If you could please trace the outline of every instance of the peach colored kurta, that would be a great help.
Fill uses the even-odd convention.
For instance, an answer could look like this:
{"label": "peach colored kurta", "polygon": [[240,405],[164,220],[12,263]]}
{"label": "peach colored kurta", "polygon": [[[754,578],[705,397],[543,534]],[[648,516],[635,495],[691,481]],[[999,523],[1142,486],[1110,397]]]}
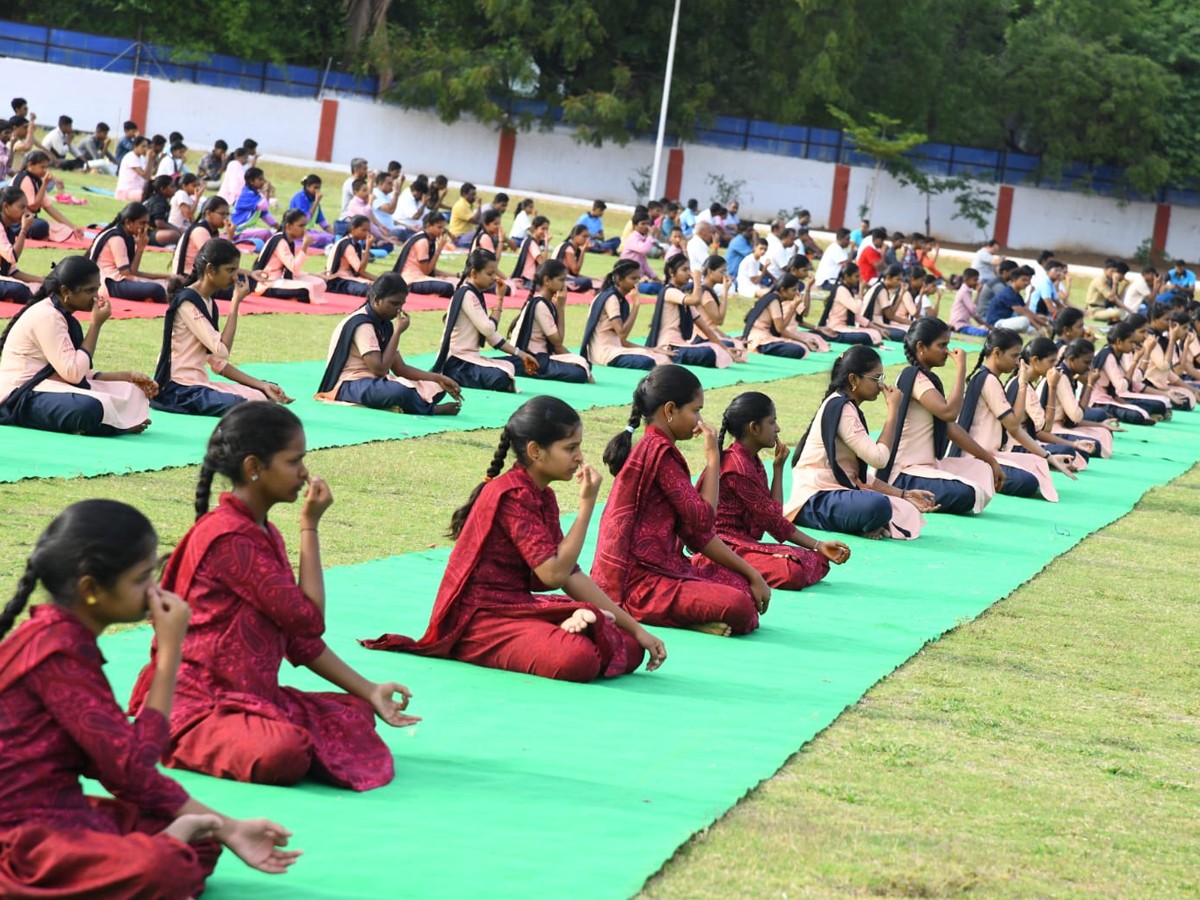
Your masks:
{"label": "peach colored kurta", "polygon": [[1189,409],[1195,408],[1195,394],[1184,388],[1170,384],[1169,376],[1177,359],[1174,347],[1170,347],[1170,352],[1164,350],[1157,340],[1152,348],[1144,373],[1145,381],[1151,386],[1165,393],[1173,404],[1183,404]]}
{"label": "peach colored kurta", "polygon": [[511,378],[515,378],[515,367],[509,360],[485,357],[480,351],[481,342],[496,348],[506,341],[498,331],[495,322],[489,317],[480,297],[475,291],[469,290],[465,294],[458,317],[453,324],[447,355],[480,366],[498,369],[504,372]]}
{"label": "peach colored kurta", "polygon": [[[1111,458],[1113,451],[1113,433],[1108,429],[1089,423],[1083,419],[1084,411],[1076,397],[1073,383],[1065,373],[1059,380],[1056,391],[1054,407],[1054,419],[1047,430],[1056,435],[1074,435],[1096,441],[1102,458]],[[1067,419],[1080,424],[1068,426]]]}
{"label": "peach colored kurta", "polygon": [[[31,176],[20,180],[20,186],[25,196],[30,209],[36,213],[40,213],[46,208],[53,206],[52,202],[45,195],[41,207],[34,206],[38,189]],[[48,240],[57,243],[64,243],[74,238],[74,230],[71,226],[47,217],[49,228]]]}
{"label": "peach colored kurta", "polygon": [[591,361],[598,365],[607,365],[620,356],[632,354],[653,357],[660,362],[666,362],[667,358],[651,348],[625,347],[622,342],[622,336],[624,321],[621,317],[621,300],[615,293],[606,299],[587,349]]}
{"label": "peach colored kurta", "polygon": [[925,393],[937,390],[924,373],[919,372],[916,377],[901,436],[891,472],[891,481],[901,474],[924,477],[959,481],[972,487],[976,493],[973,512],[977,514],[984,509],[995,493],[991,467],[982,461],[971,457],[951,457],[937,460],[934,455],[934,416],[918,401]]}
{"label": "peach colored kurta", "polygon": [[1051,502],[1057,502],[1058,496],[1050,476],[1049,466],[1045,460],[1033,454],[1001,451],[1007,435],[1001,420],[1004,415],[1012,415],[1012,409],[1002,385],[997,377],[986,377],[968,432],[977,443],[995,456],[1000,464],[1024,470],[1037,478],[1042,497]]}
{"label": "peach colored kurta", "polygon": [[[1026,392],[1025,413],[1035,429],[1039,432],[1045,432],[1054,433],[1047,422],[1046,411],[1041,402],[1039,389],[1031,385],[1026,385]],[[1076,457],[1072,465],[1074,471],[1082,471],[1087,468],[1088,462],[1081,457]],[[1080,437],[1086,436],[1077,432],[1073,432]],[[1007,444],[1012,445],[1011,438]]]}
{"label": "peach colored kurta", "polygon": [[[303,249],[293,250],[285,239],[276,242],[274,251],[264,268],[268,280],[257,283],[255,291],[260,294],[272,288],[293,290],[298,289],[307,289],[311,304],[323,303],[327,286],[325,281],[317,276],[302,273],[302,268],[307,259],[307,254]],[[292,274],[291,279],[285,276],[289,270]]]}
{"label": "peach colored kurta", "polygon": [[0,281],[6,281],[24,284],[34,293],[38,290],[40,284],[27,282],[13,276],[19,271],[17,266],[18,260],[13,244],[10,240],[6,229],[0,226],[0,260],[8,268],[7,275],[0,275]]}
{"label": "peach colored kurta", "polygon": [[203,227],[192,228],[187,241],[179,241],[173,253],[170,272],[187,276],[192,272],[196,255],[208,241],[216,237]]}
{"label": "peach colored kurta", "polygon": [[0,402],[37,375],[48,363],[55,372],[35,387],[34,391],[78,394],[96,399],[104,409],[102,423],[116,429],[130,429],[149,419],[149,404],[145,392],[130,382],[89,380],[89,388],[77,387],[78,382],[96,375],[86,351],[74,349],[63,315],[54,308],[52,299],[47,298],[32,305],[12,326],[0,357]]}
{"label": "peach colored kurta", "polygon": [[[527,352],[535,355],[542,354],[549,354],[551,360],[582,367],[590,374],[591,368],[587,361],[580,355],[571,353],[561,354],[552,354],[547,334],[559,333],[561,338],[560,326],[544,303],[538,303],[535,308],[534,321],[531,330]],[[524,319],[531,307],[527,304],[521,311],[513,327],[512,334],[517,335],[521,332]]]}
{"label": "peach colored kurta", "polygon": [[[1119,360],[1113,352],[1106,356],[1100,371],[1100,375],[1093,389],[1092,396],[1092,404],[1111,405],[1137,411],[1148,419],[1149,415],[1145,410],[1133,403],[1122,403],[1122,399],[1134,398],[1151,399],[1166,403],[1167,399],[1137,392],[1127,377]],[[1109,398],[1110,390],[1116,399]]]}
{"label": "peach colored kurta", "polygon": [[838,333],[857,332],[868,334],[875,345],[880,345],[883,340],[882,334],[874,327],[863,319],[863,303],[861,299],[853,295],[847,286],[838,284],[825,325]]}
{"label": "peach colored kurta", "polygon": [[785,308],[782,300],[777,297],[771,301],[760,315],[752,324],[746,340],[746,346],[751,350],[756,350],[761,345],[765,344],[780,343],[791,344],[808,348],[805,344],[788,337],[774,334],[772,328],[776,318],[783,320],[785,316]]}
{"label": "peach colored kurta", "polygon": [[[827,405],[837,395],[829,395],[817,410],[808,437],[792,471],[791,492],[784,506],[784,516],[793,520],[806,503],[818,492],[849,489],[840,484],[828,464],[827,451],[822,435],[821,422]],[[834,459],[851,482],[857,478],[860,459],[873,470],[886,465],[890,452],[889,448],[873,439],[861,422],[851,402],[842,408],[838,426]],[[892,509],[892,519],[888,526],[890,536],[897,539],[914,539],[918,537],[925,523],[923,515],[913,504],[903,498],[888,496]]]}
{"label": "peach colored kurta", "polygon": [[[370,353],[382,354],[382,349],[374,328],[367,322],[356,327],[347,360],[335,386],[328,392],[315,394],[315,399],[327,402],[346,403],[335,399],[343,383],[365,379],[379,378],[367,365],[363,357]],[[389,372],[384,378],[415,390],[424,402],[433,403],[444,393],[444,389],[436,382],[426,380],[416,381],[401,377]],[[331,359],[340,343],[343,332],[351,320],[361,314],[360,309],[338,322],[332,334],[326,359]]]}
{"label": "peach colored kurta", "polygon": [[[171,366],[170,381],[185,386],[202,386],[243,397],[248,400],[261,401],[269,399],[258,389],[236,383],[210,380],[206,368],[219,375],[223,373],[229,361],[230,351],[223,342],[222,336],[194,303],[186,302],[180,304],[174,318],[171,339]],[[207,302],[211,313],[216,313],[216,301],[210,298]]]}
{"label": "peach colored kurta", "polygon": [[371,283],[370,279],[362,277],[358,273],[362,264],[362,257],[353,244],[348,244],[342,253],[337,271],[331,271],[333,256],[332,252],[327,258],[326,271],[330,276],[369,285]]}
{"label": "peach colored kurta", "polygon": [[[709,348],[713,350],[716,358],[714,368],[724,368],[730,366],[733,361],[732,356],[724,346],[702,338],[698,340],[689,341],[684,339],[681,329],[682,316],[689,316],[695,321],[701,318],[699,307],[686,305],[684,301],[687,297],[681,289],[674,287],[664,287],[662,313],[659,325],[658,344],[659,349],[667,350],[671,347],[680,347],[689,346]],[[694,325],[693,336],[698,334],[698,327]]]}

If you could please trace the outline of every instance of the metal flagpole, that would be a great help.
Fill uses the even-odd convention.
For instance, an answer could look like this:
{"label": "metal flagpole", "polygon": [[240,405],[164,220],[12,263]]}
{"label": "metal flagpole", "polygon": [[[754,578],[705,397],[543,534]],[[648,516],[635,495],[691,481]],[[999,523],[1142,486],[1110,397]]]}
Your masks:
{"label": "metal flagpole", "polygon": [[659,122],[648,199],[656,199],[658,195],[659,173],[664,141],[665,128],[668,109],[680,12],[681,0],[675,0],[674,12],[670,35]]}

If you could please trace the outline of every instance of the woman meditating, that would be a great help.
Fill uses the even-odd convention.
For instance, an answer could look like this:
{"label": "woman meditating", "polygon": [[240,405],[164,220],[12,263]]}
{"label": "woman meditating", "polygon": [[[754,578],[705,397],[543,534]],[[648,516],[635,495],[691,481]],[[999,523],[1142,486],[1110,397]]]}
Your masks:
{"label": "woman meditating", "polygon": [[[183,787],[157,770],[156,763],[167,743],[175,680],[191,610],[184,601],[154,584],[159,542],[151,523],[136,509],[112,500],[93,499],[75,503],[56,516],[35,543],[12,598],[0,613],[0,671],[0,863],[0,897],[149,897],[181,900],[199,895],[224,846],[260,872],[285,873],[300,853],[283,849],[292,833],[266,819],[236,819],[221,814],[190,797]],[[149,616],[159,649],[156,666],[147,679],[146,702],[132,723],[117,703],[105,673],[97,637],[110,626],[142,623]],[[12,633],[8,634],[40,585],[48,595]],[[85,776],[98,780],[111,797],[86,796],[79,781]]]}
{"label": "woman meditating", "polygon": [[[715,528],[719,494],[721,457],[714,430],[700,418],[705,395],[695,375],[679,365],[659,366],[641,379],[634,393],[628,427],[608,442],[603,459],[616,478],[601,519],[592,575],[600,589],[642,623],[699,630],[718,635],[746,634],[756,629],[770,601],[771,590],[761,574],[720,540]],[[692,485],[688,467],[675,442],[701,435],[705,443],[706,466],[700,490]],[[684,547],[709,558],[716,565],[703,569],[693,566],[683,552]],[[644,419],[648,423],[643,438],[633,447],[632,436]]]}
{"label": "woman meditating", "polygon": [[[148,399],[157,394],[158,386],[148,375],[127,371],[95,371],[93,364],[101,329],[112,313],[108,301],[99,297],[100,273],[95,263],[83,256],[65,257],[47,276],[32,303],[18,312],[0,337],[0,423],[63,433],[105,436],[139,433],[150,425]],[[74,315],[80,312],[92,312],[86,336]]]}
{"label": "woman meditating", "polygon": [[[290,403],[291,399],[279,385],[256,378],[238,369],[229,362],[239,322],[240,305],[250,291],[249,281],[238,271],[242,255],[235,245],[223,238],[212,238],[195,257],[194,267],[185,286],[173,295],[163,322],[163,337],[155,375],[159,390],[151,404],[155,409],[189,415],[220,416],[233,406],[248,400]],[[217,295],[230,292],[232,296],[228,317],[222,330],[216,300]],[[225,381],[211,381],[207,369],[223,377]]]}
{"label": "woman meditating", "polygon": [[[334,500],[324,480],[310,477],[304,462],[307,442],[299,419],[284,407],[262,402],[240,404],[223,417],[210,438],[196,490],[197,520],[172,553],[163,576],[163,588],[181,595],[192,609],[191,626],[184,641],[165,764],[219,777],[262,784],[292,785],[309,776],[339,787],[362,791],[388,784],[393,778],[393,754],[375,732],[374,716],[397,728],[419,721],[403,712],[411,695],[401,684],[370,682],[345,663],[323,640],[326,601],[318,533],[321,518]],[[298,584],[278,529],[267,518],[278,503],[295,503],[302,495]],[[340,692],[309,692],[279,685],[279,667],[285,658],[294,666],[302,666],[339,688]],[[152,701],[153,674],[161,663],[155,646],[129,701],[134,715]],[[210,485],[217,474],[233,485],[214,510],[209,510]]]}
{"label": "woman meditating", "polygon": [[[452,517],[450,535],[456,539],[425,635],[419,640],[392,634],[362,643],[369,648],[415,653],[567,681],[584,682],[633,672],[649,652],[648,672],[657,668],[666,658],[665,646],[610,599],[577,565],[601,481],[599,473],[582,459],[582,424],[576,411],[559,399],[541,395],[523,404],[507,422],[484,480]],[[553,482],[574,480],[580,484],[580,510],[564,538]],[[514,466],[503,472],[510,451],[516,456]],[[561,589],[566,596],[541,592]]]}
{"label": "woman meditating", "polygon": [[[805,534],[782,515],[783,476],[789,448],[780,439],[775,407],[769,396],[759,392],[747,392],[736,396],[725,411],[717,438],[718,447],[722,448],[719,498],[715,525],[718,536],[738,555],[755,567],[772,588],[798,591],[817,583],[828,573],[830,562],[841,565],[850,558],[850,548],[840,541],[822,541]],[[765,450],[773,450],[774,472],[770,485],[758,454]],[[705,556],[692,556],[692,562],[703,571],[715,565]],[[764,533],[770,533],[778,544],[762,543]],[[722,449],[727,434],[735,438],[728,450]]]}
{"label": "woman meditating", "polygon": [[631,260],[620,260],[603,280],[601,288],[591,302],[581,341],[581,356],[594,365],[604,365],[620,368],[651,369],[655,366],[670,362],[669,356],[654,349],[631,342],[629,338],[637,318],[639,308],[636,293],[640,270],[639,264]]}
{"label": "woman meditating", "polygon": [[[381,410],[396,410],[415,415],[457,415],[461,408],[462,395],[458,383],[447,376],[419,369],[406,363],[399,351],[399,340],[412,321],[403,308],[409,289],[402,277],[389,271],[372,282],[365,305],[338,323],[331,337],[326,369],[315,399],[358,405]],[[453,400],[444,400],[448,393]]]}
{"label": "woman meditating", "polygon": [[[869,468],[881,468],[887,464],[894,444],[902,395],[897,389],[887,386],[880,356],[873,347],[858,345],[849,348],[834,361],[825,397],[792,456],[792,488],[783,515],[805,527],[862,536],[873,539],[888,537],[907,540],[917,539],[925,523],[922,513],[936,511],[936,500],[931,492],[919,489],[901,489],[869,474]],[[861,404],[875,401],[883,393],[886,399],[887,417],[877,441],[869,434]]]}
{"label": "woman meditating", "polygon": [[[993,455],[974,440],[956,421],[962,406],[965,381],[965,352],[960,348],[949,352],[950,330],[944,321],[933,317],[922,317],[909,328],[903,347],[909,363],[898,378],[897,388],[901,396],[896,416],[896,432],[887,461],[876,473],[879,479],[903,491],[920,490],[932,495],[937,511],[959,515],[976,514],[982,511],[1004,482],[1005,474]],[[954,386],[948,396],[933,369],[944,366],[952,357],[955,367]],[[976,459],[945,456],[951,442],[965,450]]]}

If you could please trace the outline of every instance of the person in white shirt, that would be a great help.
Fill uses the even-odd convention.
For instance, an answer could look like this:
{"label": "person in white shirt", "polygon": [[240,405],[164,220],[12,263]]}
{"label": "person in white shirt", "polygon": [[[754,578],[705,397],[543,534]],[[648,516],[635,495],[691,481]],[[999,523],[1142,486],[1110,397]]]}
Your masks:
{"label": "person in white shirt", "polygon": [[169,153],[162,158],[155,173],[155,177],[162,176],[170,177],[177,184],[182,177],[187,149],[182,142],[177,141],[171,144]]}
{"label": "person in white shirt", "polygon": [[82,169],[85,165],[84,161],[78,158],[78,154],[71,142],[73,135],[73,120],[67,116],[59,116],[58,127],[49,131],[42,140],[42,147],[51,155],[50,167],[66,170],[73,170]]}
{"label": "person in white shirt", "polygon": [[698,220],[694,228],[692,237],[688,241],[686,247],[690,267],[693,273],[698,273],[702,270],[707,259],[712,253],[711,246],[713,239],[712,223]]}
{"label": "person in white shirt", "polygon": [[766,269],[774,281],[778,281],[789,269],[796,254],[795,242],[796,232],[789,228],[784,228],[778,236],[772,235],[768,236],[768,249],[765,260]]}
{"label": "person in white shirt", "polygon": [[412,235],[413,230],[396,222],[394,216],[398,207],[401,188],[397,186],[394,176],[387,171],[376,174],[372,191],[372,208],[381,228],[390,235],[400,240],[405,240]]}
{"label": "person in white shirt", "polygon": [[1159,286],[1157,269],[1148,265],[1139,273],[1130,272],[1125,275],[1127,286],[1121,299],[1124,308],[1131,314],[1142,312],[1143,305],[1148,307],[1155,296]]}
{"label": "person in white shirt", "polygon": [[237,147],[231,154],[225,168],[221,184],[217,193],[232,207],[236,202],[245,184],[245,177],[246,165],[249,155],[244,147]]}
{"label": "person in white shirt", "polygon": [[359,179],[367,179],[369,174],[368,161],[363,158],[356,157],[350,160],[350,174],[343,183],[341,193],[341,203],[338,219],[346,219],[348,206],[355,194],[353,187],[354,182]]}
{"label": "person in white shirt", "polygon": [[526,235],[533,217],[537,215],[534,199],[528,198],[521,201],[508,236],[508,242],[511,249],[518,250]]}
{"label": "person in white shirt", "polygon": [[168,224],[179,230],[181,234],[191,225],[197,205],[204,192],[205,185],[194,173],[187,173],[180,179],[179,188],[171,198],[168,219]]}
{"label": "person in white shirt", "polygon": [[850,261],[850,230],[841,227],[836,233],[834,241],[827,246],[819,262],[814,278],[814,283],[819,287],[825,290],[829,290],[840,274],[846,262]]}
{"label": "person in white shirt", "polygon": [[407,191],[401,191],[396,206],[393,221],[396,226],[410,229],[414,231],[423,229],[423,219],[428,210],[426,204],[429,189],[428,180],[422,175],[416,178]]}
{"label": "person in white shirt", "polygon": [[765,239],[759,238],[756,242],[751,256],[743,258],[738,268],[736,286],[736,293],[755,300],[763,295],[770,289],[762,284],[763,260],[769,246]]}
{"label": "person in white shirt", "polygon": [[975,269],[979,274],[979,282],[984,285],[999,278],[998,267],[1004,260],[1003,255],[999,254],[1000,242],[993,237],[989,242],[975,252],[969,267]]}

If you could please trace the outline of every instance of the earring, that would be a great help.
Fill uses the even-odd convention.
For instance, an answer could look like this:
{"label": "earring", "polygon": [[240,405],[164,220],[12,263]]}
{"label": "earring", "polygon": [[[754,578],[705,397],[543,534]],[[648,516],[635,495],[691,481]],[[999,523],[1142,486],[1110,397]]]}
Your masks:
{"label": "earring", "polygon": [[255,482],[259,480],[259,478],[258,474],[255,474],[251,476],[251,481]]}
{"label": "earring", "polygon": [[669,424],[673,422],[673,418],[672,416],[668,416],[667,420],[668,424]]}
{"label": "earring", "polygon": [[86,605],[91,606],[95,606],[98,601],[94,595],[88,595],[86,599]]}

